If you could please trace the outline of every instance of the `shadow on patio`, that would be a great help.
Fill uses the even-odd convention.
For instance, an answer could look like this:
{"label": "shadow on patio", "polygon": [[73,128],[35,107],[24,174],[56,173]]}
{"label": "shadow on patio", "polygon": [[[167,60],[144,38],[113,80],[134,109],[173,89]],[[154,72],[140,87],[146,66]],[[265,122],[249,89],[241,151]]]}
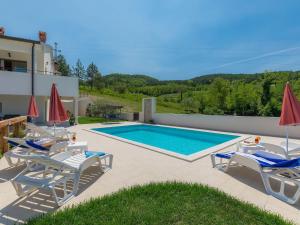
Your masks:
{"label": "shadow on patio", "polygon": [[[33,192],[29,195],[22,198],[19,198],[0,210],[0,224],[8,224],[23,223],[29,218],[37,216],[42,214],[52,212],[59,208],[54,201],[50,192],[42,191],[38,190]],[[91,185],[99,178],[104,174],[100,171],[98,166],[92,166],[83,173],[80,179],[79,189],[77,195],[78,195],[87,189]],[[68,185],[70,189],[72,186],[72,182]]]}
{"label": "shadow on patio", "polygon": [[[260,174],[252,170],[245,167],[238,166],[236,167],[232,167],[228,170],[227,174],[250,187],[251,187],[264,193],[267,194],[267,193],[263,184],[262,178],[261,178]],[[289,196],[291,196],[295,193],[297,189],[295,186],[289,185],[287,186],[286,187],[285,194]],[[274,180],[270,181],[272,187],[274,191],[279,191],[280,187],[280,183]],[[292,205],[291,206],[297,209],[300,209],[300,202],[299,200],[296,204]],[[289,204],[287,203],[286,203],[284,204]]]}
{"label": "shadow on patio", "polygon": [[25,164],[23,165],[22,165],[15,167],[10,167],[0,170],[0,183],[2,183],[7,182],[13,178],[18,174],[25,168]]}

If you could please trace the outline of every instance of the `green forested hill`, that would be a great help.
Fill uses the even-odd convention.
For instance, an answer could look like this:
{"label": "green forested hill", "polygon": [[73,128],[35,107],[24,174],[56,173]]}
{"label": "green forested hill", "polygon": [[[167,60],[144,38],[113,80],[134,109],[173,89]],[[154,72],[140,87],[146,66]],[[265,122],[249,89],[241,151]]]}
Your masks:
{"label": "green forested hill", "polygon": [[113,98],[117,103],[127,105],[129,110],[139,110],[139,106],[143,97],[152,96],[157,97],[158,101],[158,111],[164,112],[185,113],[220,114],[236,115],[261,116],[279,116],[281,107],[282,96],[285,83],[289,81],[296,95],[300,98],[300,71],[281,71],[277,72],[269,72],[253,74],[215,74],[196,77],[190,80],[162,81],[156,79],[149,76],[141,75],[117,74],[112,74],[102,77],[98,84],[93,86],[92,90],[87,84],[92,81],[81,82],[81,91],[100,96],[110,102]]}
{"label": "green forested hill", "polygon": [[113,73],[115,74],[110,74],[103,77],[103,79],[106,85],[112,85],[123,84],[129,86],[142,86],[147,85],[158,84],[159,82],[160,81],[152,77],[145,75],[137,75],[123,74]]}
{"label": "green forested hill", "polygon": [[201,76],[196,77],[191,80],[196,83],[208,84],[212,83],[213,80],[217,78],[223,78],[223,79],[231,81],[236,80],[242,80],[245,82],[250,82],[258,79],[262,77],[265,74],[260,73],[256,74],[213,74]]}

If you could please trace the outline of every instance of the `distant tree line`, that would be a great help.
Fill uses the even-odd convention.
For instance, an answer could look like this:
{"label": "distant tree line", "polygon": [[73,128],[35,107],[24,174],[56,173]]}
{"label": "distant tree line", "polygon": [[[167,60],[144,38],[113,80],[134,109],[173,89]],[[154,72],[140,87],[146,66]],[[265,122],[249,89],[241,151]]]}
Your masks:
{"label": "distant tree line", "polygon": [[300,71],[281,71],[277,72],[265,71],[264,73],[250,74],[216,74],[201,76],[189,80],[177,81],[161,81],[150,76],[142,75],[118,74],[118,73],[102,76],[100,71],[94,63],[89,64],[86,69],[79,59],[73,68],[69,66],[63,56],[58,56],[58,68],[62,75],[77,76],[80,80],[80,85],[96,91],[100,93],[119,95],[124,97],[137,95],[157,97],[159,103],[167,107],[170,105],[179,107],[190,113],[195,113],[221,115],[261,116],[279,116],[280,112],[284,87],[288,80],[291,84],[296,95],[300,98]]}
{"label": "distant tree line", "polygon": [[57,58],[57,69],[60,73],[61,75],[66,76],[71,76],[78,77],[82,85],[86,85],[90,86],[91,89],[95,88],[99,89],[103,88],[102,75],[98,68],[93,62],[88,65],[86,69],[80,59],[78,59],[75,65],[76,66],[71,67],[67,62],[64,56],[60,54]]}

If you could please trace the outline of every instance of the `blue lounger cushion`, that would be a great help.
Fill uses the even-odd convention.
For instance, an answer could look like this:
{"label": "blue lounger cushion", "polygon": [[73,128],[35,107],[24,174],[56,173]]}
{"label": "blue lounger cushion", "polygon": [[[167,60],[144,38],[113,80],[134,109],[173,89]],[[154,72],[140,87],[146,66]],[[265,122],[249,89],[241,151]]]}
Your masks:
{"label": "blue lounger cushion", "polygon": [[107,153],[102,152],[90,151],[85,151],[85,154],[86,158],[93,156],[100,156],[98,157],[103,156]]}
{"label": "blue lounger cushion", "polygon": [[253,154],[240,153],[236,153],[242,155],[243,155],[247,157],[251,158],[255,160],[259,163],[261,167],[278,168],[292,168],[299,167],[300,165],[300,158],[293,159],[289,160],[290,159],[284,159],[280,161],[275,162],[268,158],[260,157],[262,156],[257,156]]}
{"label": "blue lounger cushion", "polygon": [[258,151],[253,154],[255,156],[264,158],[273,162],[279,163],[280,162],[286,161],[287,160],[283,157],[279,155],[274,154],[269,152],[263,151]]}
{"label": "blue lounger cushion", "polygon": [[[253,154],[242,153],[236,153],[238,154],[244,155],[257,161],[262,167],[281,168],[290,168],[299,167],[300,165],[300,158],[292,159],[293,160],[285,159],[278,155],[267,152],[261,151],[257,151],[257,152]],[[214,155],[217,157],[226,159],[230,159],[236,152],[227,152],[225,153],[218,153]]]}
{"label": "blue lounger cushion", "polygon": [[49,151],[49,149],[43,146],[38,144],[35,142],[30,140],[26,140],[26,144],[35,149],[37,149],[43,151]]}
{"label": "blue lounger cushion", "polygon": [[27,146],[21,145],[18,143],[11,140],[8,140],[8,143],[13,146],[18,147],[25,148],[29,148]]}
{"label": "blue lounger cushion", "polygon": [[219,158],[229,159],[236,153],[234,152],[226,152],[224,153],[216,153],[215,156]]}
{"label": "blue lounger cushion", "polygon": [[[284,157],[267,152],[263,151],[258,151],[253,154],[253,155],[259,157],[261,157],[265,159],[269,160],[273,162],[281,162],[287,160]],[[229,159],[237,152],[231,151],[233,152],[217,153],[214,155],[219,158]]]}

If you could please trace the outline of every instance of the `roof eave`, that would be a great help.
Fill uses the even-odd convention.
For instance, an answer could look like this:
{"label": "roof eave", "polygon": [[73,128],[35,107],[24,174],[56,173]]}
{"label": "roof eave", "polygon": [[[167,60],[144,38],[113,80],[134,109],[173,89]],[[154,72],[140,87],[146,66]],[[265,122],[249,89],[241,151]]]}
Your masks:
{"label": "roof eave", "polygon": [[39,41],[28,39],[16,37],[3,35],[0,35],[0,39],[3,39],[16,41],[23,42],[27,43],[40,44],[40,41]]}

